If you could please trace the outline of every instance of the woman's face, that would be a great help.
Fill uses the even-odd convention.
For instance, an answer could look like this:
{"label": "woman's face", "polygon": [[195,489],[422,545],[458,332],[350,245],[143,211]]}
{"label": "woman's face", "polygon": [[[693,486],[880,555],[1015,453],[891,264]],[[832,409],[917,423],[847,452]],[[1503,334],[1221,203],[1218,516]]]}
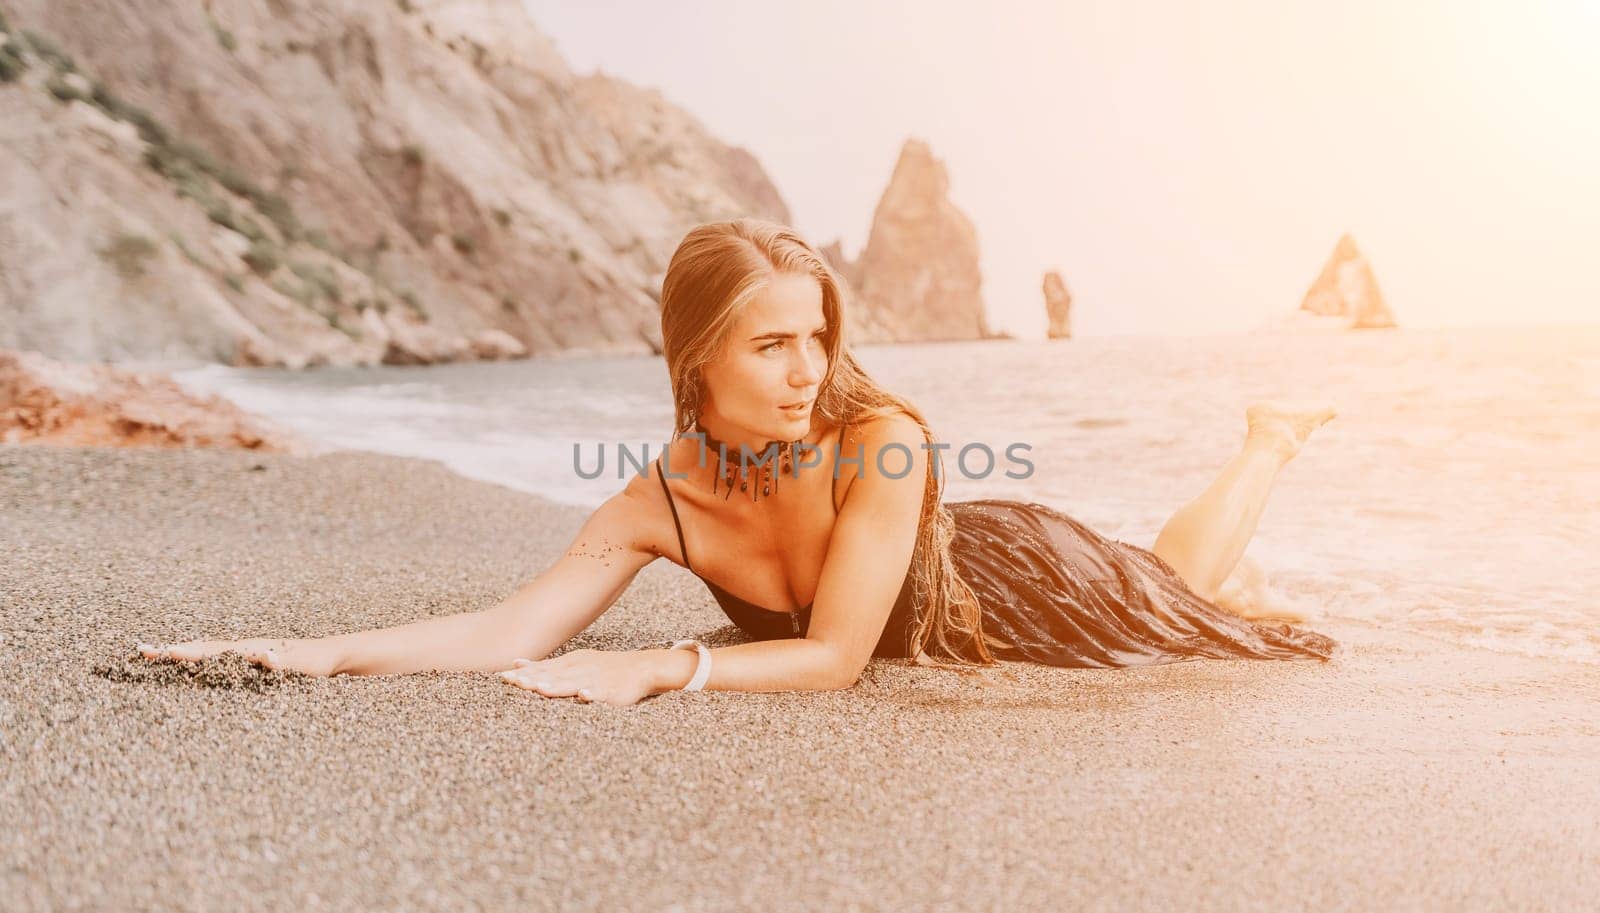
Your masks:
{"label": "woman's face", "polygon": [[783,273],[775,275],[739,316],[720,357],[703,367],[707,396],[704,412],[711,432],[732,442],[763,443],[768,440],[792,440],[802,438],[810,431],[813,405],[828,364],[823,335],[826,328],[821,287],[812,277],[803,274]]}

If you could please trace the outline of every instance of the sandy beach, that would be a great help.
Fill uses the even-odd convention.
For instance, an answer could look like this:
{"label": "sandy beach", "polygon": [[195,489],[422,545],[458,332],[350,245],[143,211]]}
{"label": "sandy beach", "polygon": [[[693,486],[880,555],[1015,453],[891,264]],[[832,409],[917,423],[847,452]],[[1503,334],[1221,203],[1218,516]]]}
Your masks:
{"label": "sandy beach", "polygon": [[[978,678],[876,660],[853,690],[821,693],[668,693],[628,709],[543,699],[481,674],[303,679],[218,662],[197,675],[130,659],[135,640],[329,634],[492,605],[559,555],[585,512],[454,475],[435,463],[358,453],[318,456],[4,446],[0,464],[0,892],[7,910],[501,909],[538,910],[1398,910],[1583,910],[1600,891],[1600,667],[1464,647],[1355,621],[1313,624],[1342,643],[1332,663],[1207,661],[1125,670],[1066,670],[1009,663]],[[660,561],[575,646],[625,650],[680,636],[739,639],[697,580]]]}

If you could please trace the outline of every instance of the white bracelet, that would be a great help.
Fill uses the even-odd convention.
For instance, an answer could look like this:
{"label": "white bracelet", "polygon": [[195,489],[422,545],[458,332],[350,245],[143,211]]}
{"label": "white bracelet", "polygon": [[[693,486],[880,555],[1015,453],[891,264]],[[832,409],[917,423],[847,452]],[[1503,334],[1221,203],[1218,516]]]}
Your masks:
{"label": "white bracelet", "polygon": [[710,648],[697,640],[689,639],[685,639],[675,642],[670,649],[690,647],[695,648],[698,654],[695,672],[688,683],[678,690],[691,691],[702,690],[710,675],[712,659]]}

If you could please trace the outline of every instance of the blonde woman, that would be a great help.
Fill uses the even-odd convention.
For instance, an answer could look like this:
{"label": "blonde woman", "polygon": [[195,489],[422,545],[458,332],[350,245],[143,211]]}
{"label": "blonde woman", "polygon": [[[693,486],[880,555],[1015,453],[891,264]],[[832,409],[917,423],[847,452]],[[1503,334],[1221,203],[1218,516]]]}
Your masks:
{"label": "blonde woman", "polygon": [[[1205,492],[1173,515],[1149,550],[1108,538],[1044,505],[993,499],[942,504],[934,436],[916,406],[879,386],[856,362],[844,340],[845,305],[837,278],[811,246],[785,226],[742,218],[690,230],[673,256],[662,289],[662,332],[676,410],[674,436],[661,459],[595,510],[558,561],[496,607],[396,627],[302,640],[258,639],[139,646],[149,659],[192,660],[233,650],[264,666],[314,674],[391,674],[430,670],[491,671],[538,695],[626,705],[677,688],[762,691],[839,689],[853,686],[871,657],[908,657],[969,666],[1013,658],[1060,666],[1123,666],[1198,658],[1327,659],[1335,644],[1319,634],[1226,611],[1213,601],[1242,556],[1278,471],[1332,410],[1252,406],[1243,447]],[[701,577],[728,617],[754,639],[713,650],[695,641],[632,651],[577,650],[549,657],[611,606],[643,567],[663,556]]]}

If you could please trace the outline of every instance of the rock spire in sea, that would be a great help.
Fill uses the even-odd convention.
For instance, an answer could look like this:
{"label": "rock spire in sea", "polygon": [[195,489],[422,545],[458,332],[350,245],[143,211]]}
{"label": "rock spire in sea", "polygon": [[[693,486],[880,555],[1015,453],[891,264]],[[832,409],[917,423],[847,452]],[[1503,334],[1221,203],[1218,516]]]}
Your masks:
{"label": "rock spire in sea", "polygon": [[905,141],[887,187],[877,205],[868,241],[856,261],[846,261],[838,242],[822,247],[823,255],[851,288],[857,306],[850,309],[852,340],[868,342],[980,339],[1000,336],[989,328],[982,294],[977,231],[970,219],[949,199],[950,178],[943,162],[934,156],[928,142],[915,138]]}
{"label": "rock spire in sea", "polygon": [[1394,317],[1379,289],[1372,267],[1349,233],[1340,236],[1332,255],[1304,297],[1300,310],[1321,317],[1342,317],[1351,329],[1396,327]]}
{"label": "rock spire in sea", "polygon": [[1072,299],[1063,279],[1059,272],[1053,270],[1045,273],[1042,289],[1045,301],[1048,323],[1047,337],[1052,339],[1063,338],[1071,338],[1070,315]]}

